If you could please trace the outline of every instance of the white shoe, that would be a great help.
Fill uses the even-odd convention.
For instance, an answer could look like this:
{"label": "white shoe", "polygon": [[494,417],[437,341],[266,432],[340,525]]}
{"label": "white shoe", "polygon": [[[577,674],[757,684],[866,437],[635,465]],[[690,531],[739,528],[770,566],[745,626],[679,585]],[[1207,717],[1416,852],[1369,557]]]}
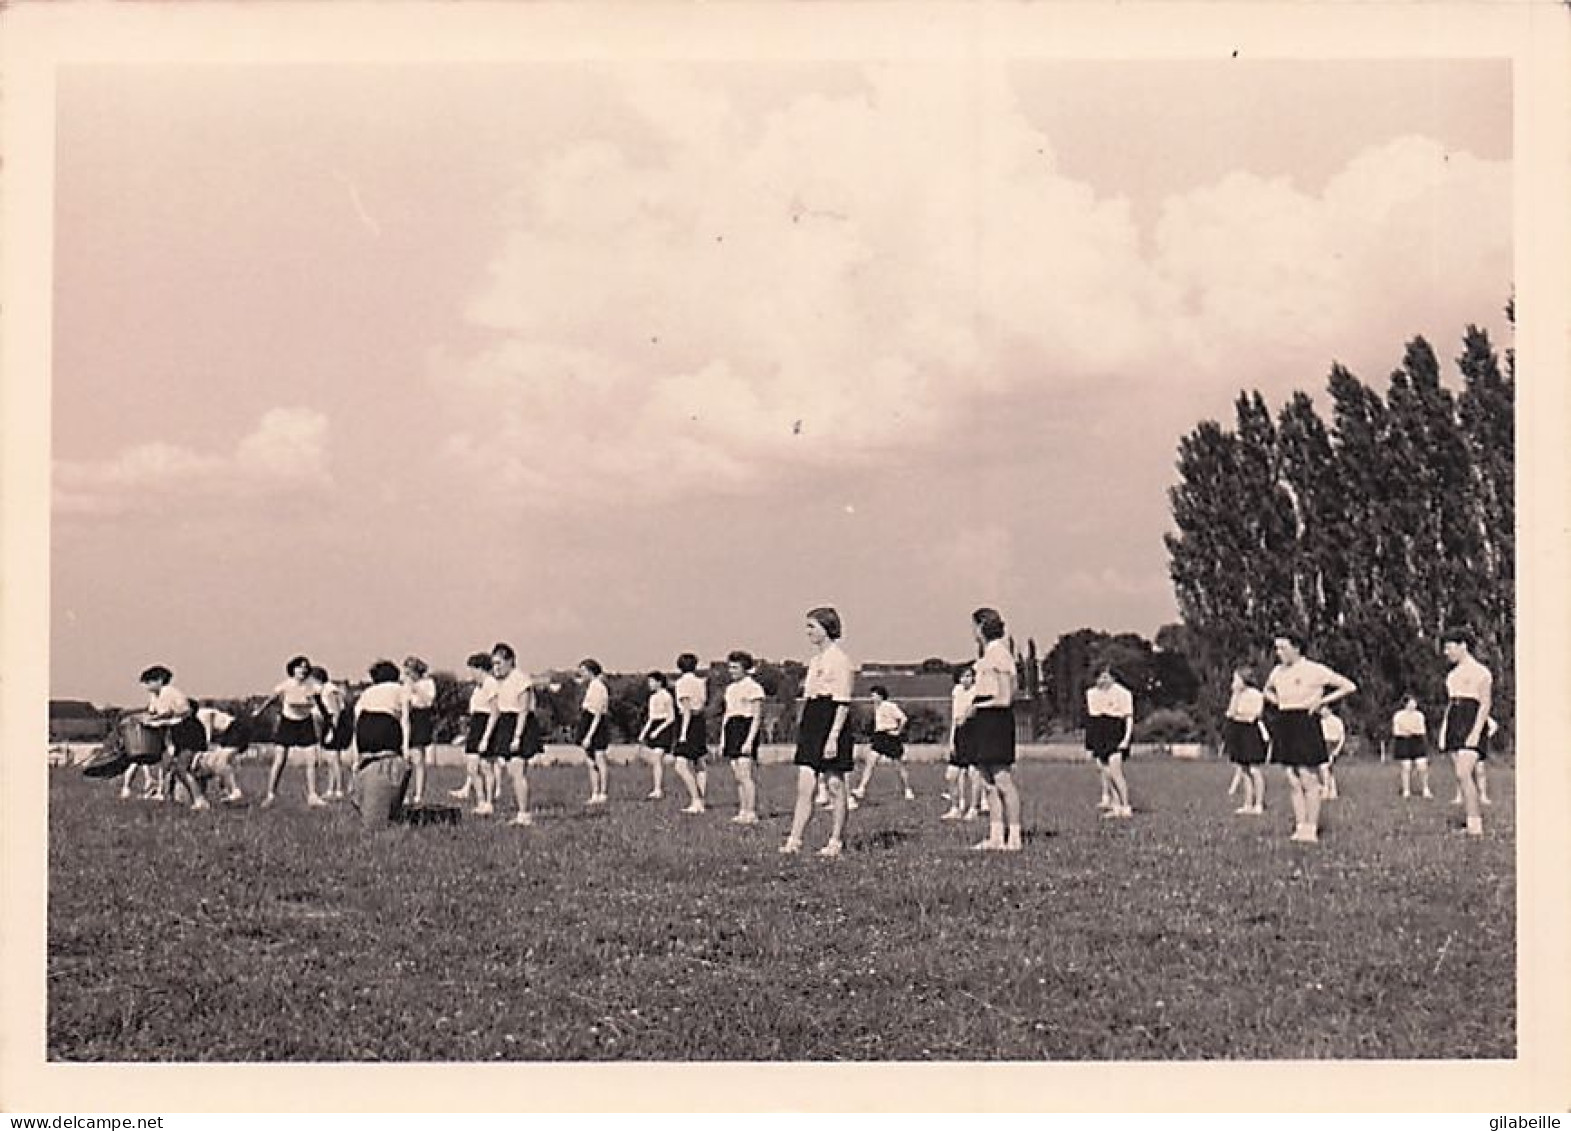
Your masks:
{"label": "white shoe", "polygon": [[447,795],[456,800],[467,800],[471,792],[467,785],[457,789],[449,790]]}
{"label": "white shoe", "polygon": [[847,797],[847,810],[854,811],[860,807],[860,803],[854,794]]}
{"label": "white shoe", "polygon": [[830,840],[818,851],[817,856],[824,858],[836,858],[840,856],[842,852],[842,843],[838,840]]}
{"label": "white shoe", "polygon": [[524,827],[533,826],[534,822],[533,817],[526,812],[518,812],[509,824],[513,826]]}
{"label": "white shoe", "polygon": [[952,821],[962,819],[963,814],[961,810],[952,806],[942,814],[939,819],[945,821]]}
{"label": "white shoe", "polygon": [[494,812],[494,806],[490,803],[482,802],[475,805],[472,811],[473,815],[478,816],[491,816]]}
{"label": "white shoe", "polygon": [[966,811],[963,815],[963,820],[968,822],[977,820],[979,817],[979,811],[973,808]]}
{"label": "white shoe", "polygon": [[1480,804],[1487,806],[1492,806],[1493,803],[1491,799],[1486,796],[1480,796]]}
{"label": "white shoe", "polygon": [[1263,806],[1257,804],[1248,810],[1250,815],[1264,815],[1264,810]]}
{"label": "white shoe", "polygon": [[1468,818],[1466,825],[1466,831],[1469,836],[1474,836],[1481,837],[1483,834],[1483,826],[1481,818]]}
{"label": "white shoe", "polygon": [[1248,805],[1243,805],[1234,810],[1235,815],[1249,815],[1252,811],[1252,807]]}
{"label": "white shoe", "polygon": [[1098,810],[1111,810],[1116,806],[1108,799],[1104,798],[1098,802],[1096,806]]}
{"label": "white shoe", "polygon": [[732,823],[740,825],[752,825],[758,823],[758,819],[756,814],[748,813],[739,813],[730,819]]}
{"label": "white shoe", "polygon": [[1131,819],[1133,815],[1132,808],[1128,806],[1123,806],[1115,812],[1115,816],[1122,819]]}
{"label": "white shoe", "polygon": [[1425,799],[1434,799],[1434,794],[1429,790],[1427,789],[1422,792],[1422,797]]}
{"label": "white shoe", "polygon": [[1451,800],[1450,805],[1461,805],[1463,800],[1461,795],[1457,795]]}
{"label": "white shoe", "polygon": [[1006,839],[1002,847],[1002,851],[1011,852],[1019,852],[1023,850],[1023,839],[1018,837]]}
{"label": "white shoe", "polygon": [[607,795],[601,794],[596,794],[589,799],[586,804],[591,805],[602,805],[607,803],[608,799]]}
{"label": "white shoe", "polygon": [[782,855],[792,855],[799,854],[802,846],[799,841],[789,839],[777,849],[778,853]]}
{"label": "white shoe", "polygon": [[904,791],[904,800],[908,802],[916,800],[915,792],[909,788]]}
{"label": "white shoe", "polygon": [[204,798],[199,797],[192,803],[191,808],[193,812],[207,811],[211,808],[210,803]]}
{"label": "white shoe", "polygon": [[663,792],[660,790],[653,790],[646,795],[646,800],[658,800],[663,799]]}
{"label": "white shoe", "polygon": [[1290,838],[1291,841],[1301,843],[1318,843],[1318,835],[1316,829],[1306,826],[1299,826]]}
{"label": "white shoe", "polygon": [[865,799],[866,789],[865,785],[860,787],[856,787],[851,790],[851,795],[859,800]]}
{"label": "white shoe", "polygon": [[685,814],[703,814],[706,810],[705,805],[701,802],[693,802],[680,811]]}
{"label": "white shoe", "polygon": [[264,798],[261,803],[260,807],[264,809],[270,808],[274,806],[276,802],[276,795],[269,793]]}
{"label": "white shoe", "polygon": [[972,846],[972,851],[1002,851],[1004,848],[1004,842],[993,839],[990,837]]}
{"label": "white shoe", "polygon": [[130,799],[133,794],[128,786],[123,786],[119,792],[119,798],[123,800]]}
{"label": "white shoe", "polygon": [[324,807],[328,804],[320,795],[314,794],[310,794],[307,799],[308,806],[313,808]]}
{"label": "white shoe", "polygon": [[238,803],[244,799],[244,795],[240,789],[236,788],[225,795],[223,799],[225,803]]}

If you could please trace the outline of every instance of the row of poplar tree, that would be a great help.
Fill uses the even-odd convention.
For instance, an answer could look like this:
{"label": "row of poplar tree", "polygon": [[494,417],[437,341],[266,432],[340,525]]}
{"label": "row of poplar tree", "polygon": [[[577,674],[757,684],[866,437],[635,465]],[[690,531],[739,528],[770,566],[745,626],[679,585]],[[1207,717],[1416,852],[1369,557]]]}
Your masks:
{"label": "row of poplar tree", "polygon": [[1272,635],[1293,628],[1309,637],[1309,653],[1355,680],[1361,689],[1345,711],[1367,733],[1381,733],[1402,692],[1411,689],[1425,706],[1438,706],[1444,696],[1440,635],[1452,625],[1467,627],[1476,636],[1475,652],[1495,674],[1496,718],[1509,727],[1514,699],[1514,353],[1508,348],[1501,359],[1485,331],[1469,325],[1456,361],[1460,387],[1447,388],[1436,353],[1422,337],[1409,342],[1383,393],[1336,364],[1328,377],[1330,419],[1322,418],[1308,394],[1297,392],[1274,415],[1259,392],[1239,394],[1233,426],[1206,420],[1180,441],[1177,484],[1169,492],[1175,530],[1166,537],[1186,656],[1200,681],[1200,706],[1212,714],[1225,705],[1232,669],[1245,662],[1269,671]]}

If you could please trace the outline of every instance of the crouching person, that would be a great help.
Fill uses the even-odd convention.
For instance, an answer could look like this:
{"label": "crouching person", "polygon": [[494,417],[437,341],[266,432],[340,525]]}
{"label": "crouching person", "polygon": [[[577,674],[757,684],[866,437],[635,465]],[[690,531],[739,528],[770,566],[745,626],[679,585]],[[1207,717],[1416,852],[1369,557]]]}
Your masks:
{"label": "crouching person", "polygon": [[409,729],[409,698],[398,667],[389,661],[378,661],[368,670],[372,683],[360,696],[355,706],[355,743],[358,756],[354,774],[352,799],[360,814],[363,826],[368,829],[385,827],[397,819],[401,812],[410,775],[410,764],[407,757]]}

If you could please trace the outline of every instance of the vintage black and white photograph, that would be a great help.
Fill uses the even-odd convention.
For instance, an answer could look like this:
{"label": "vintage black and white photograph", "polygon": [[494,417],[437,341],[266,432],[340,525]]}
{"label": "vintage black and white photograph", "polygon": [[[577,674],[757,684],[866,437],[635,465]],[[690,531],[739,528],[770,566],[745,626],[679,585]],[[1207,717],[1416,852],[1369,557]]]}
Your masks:
{"label": "vintage black and white photograph", "polygon": [[999,27],[984,27],[991,50],[766,50],[518,51],[512,56],[65,58],[53,71],[47,372],[19,375],[47,389],[47,732],[16,756],[47,763],[43,1055],[48,1065],[711,1062],[1434,1062],[1512,1062],[1520,1056],[1519,779],[1564,751],[1532,750],[1520,705],[1518,554],[1519,65],[1509,53],[1261,54],[1211,35],[1186,52],[1011,51]]}

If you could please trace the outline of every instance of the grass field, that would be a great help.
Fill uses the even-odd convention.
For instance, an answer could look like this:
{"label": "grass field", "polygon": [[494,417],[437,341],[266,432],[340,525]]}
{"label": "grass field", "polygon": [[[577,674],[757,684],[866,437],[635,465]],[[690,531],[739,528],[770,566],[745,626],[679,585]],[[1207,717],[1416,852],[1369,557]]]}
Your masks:
{"label": "grass field", "polygon": [[[1319,846],[1292,845],[1285,785],[1272,773],[1267,818],[1234,817],[1225,764],[1137,760],[1130,769],[1137,818],[1126,823],[1097,820],[1095,772],[1086,765],[1023,764],[1027,843],[1020,856],[968,852],[979,827],[938,822],[941,767],[914,765],[918,802],[901,802],[892,772],[882,769],[837,861],[778,857],[793,785],[789,766],[764,767],[767,820],[752,830],[730,825],[735,793],[724,767],[710,777],[714,809],[703,818],[680,815],[681,801],[645,802],[646,770],[614,770],[608,811],[583,810],[584,771],[565,765],[536,773],[538,826],[526,831],[467,816],[461,826],[362,833],[350,810],[306,811],[298,771],[291,769],[279,808],[189,810],[115,798],[115,786],[53,769],[50,800],[48,1056],[61,1060],[286,1061],[1116,1059],[1513,1057],[1515,1047],[1513,774],[1497,767],[1485,839],[1463,837],[1445,772],[1434,802],[1398,800],[1392,766],[1347,764]],[[264,771],[253,763],[241,771],[247,793],[259,793]],[[809,828],[809,849],[823,843],[827,821]]]}

